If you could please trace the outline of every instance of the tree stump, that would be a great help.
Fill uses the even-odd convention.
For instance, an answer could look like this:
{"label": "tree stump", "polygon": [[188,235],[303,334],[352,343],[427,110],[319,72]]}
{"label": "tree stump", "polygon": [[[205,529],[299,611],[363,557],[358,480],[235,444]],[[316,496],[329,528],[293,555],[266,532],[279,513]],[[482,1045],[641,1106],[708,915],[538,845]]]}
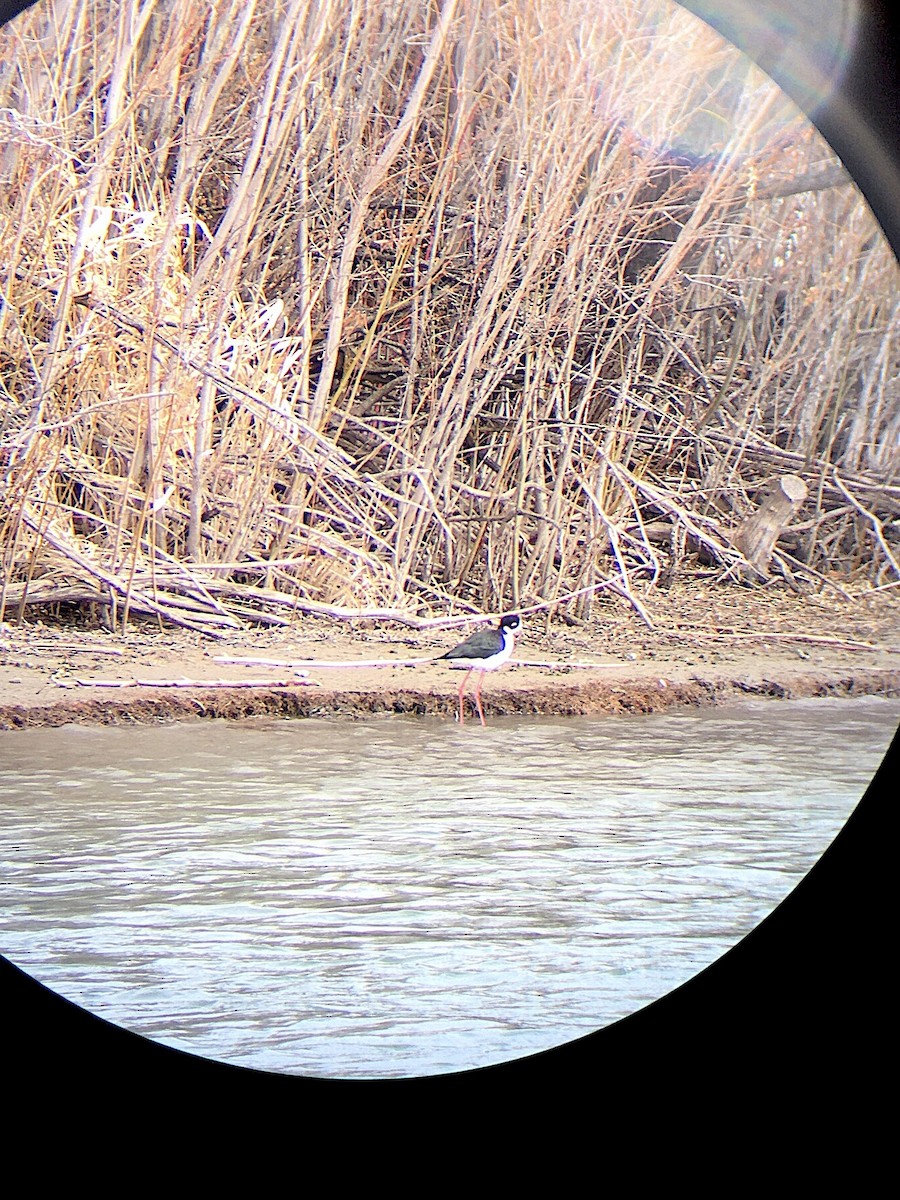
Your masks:
{"label": "tree stump", "polygon": [[769,578],[769,565],[777,540],[806,498],[809,490],[803,480],[794,475],[785,475],[767,485],[760,494],[758,508],[739,525],[732,538],[732,543],[743,555],[752,568],[751,580],[765,580]]}

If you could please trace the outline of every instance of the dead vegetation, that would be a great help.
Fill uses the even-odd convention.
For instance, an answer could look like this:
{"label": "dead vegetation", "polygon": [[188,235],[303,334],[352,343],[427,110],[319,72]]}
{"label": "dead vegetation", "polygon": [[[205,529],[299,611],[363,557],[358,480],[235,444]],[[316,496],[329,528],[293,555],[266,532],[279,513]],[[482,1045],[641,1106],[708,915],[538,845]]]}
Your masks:
{"label": "dead vegetation", "polygon": [[83,1],[32,9],[0,33],[0,556],[0,620],[46,604],[94,605],[111,628],[138,614],[215,634],[252,622],[287,624],[298,610],[388,617],[420,625],[437,614],[545,607],[587,617],[597,591],[614,590],[640,607],[650,588],[697,573],[728,581],[747,577],[735,534],[774,477],[802,479],[807,499],[776,543],[771,566],[797,588],[890,588],[899,582],[898,268],[869,212],[826,145],[769,82],[683,10],[649,0],[444,0],[442,6],[370,0],[243,0],[222,5]]}

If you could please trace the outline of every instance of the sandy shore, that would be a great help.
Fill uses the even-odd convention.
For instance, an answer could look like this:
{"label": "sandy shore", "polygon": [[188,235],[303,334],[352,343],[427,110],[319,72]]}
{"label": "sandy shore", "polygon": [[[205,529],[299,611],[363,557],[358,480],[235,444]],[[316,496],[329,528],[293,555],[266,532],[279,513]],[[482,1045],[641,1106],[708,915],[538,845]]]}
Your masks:
{"label": "sandy shore", "polygon": [[[286,629],[249,629],[221,641],[147,625],[118,635],[79,626],[34,622],[4,625],[0,631],[0,729],[72,723],[156,722],[203,717],[243,718],[256,715],[353,718],[379,713],[454,716],[460,675],[435,659],[474,627],[416,632],[397,625],[303,617]],[[546,624],[543,615],[528,616],[511,663],[485,681],[483,698],[486,714],[574,714],[658,711],[674,705],[710,705],[742,696],[900,695],[900,602],[888,591],[854,599],[805,600],[780,587],[762,591],[714,586],[654,592],[646,599],[652,630],[622,600],[610,601],[585,625]]]}

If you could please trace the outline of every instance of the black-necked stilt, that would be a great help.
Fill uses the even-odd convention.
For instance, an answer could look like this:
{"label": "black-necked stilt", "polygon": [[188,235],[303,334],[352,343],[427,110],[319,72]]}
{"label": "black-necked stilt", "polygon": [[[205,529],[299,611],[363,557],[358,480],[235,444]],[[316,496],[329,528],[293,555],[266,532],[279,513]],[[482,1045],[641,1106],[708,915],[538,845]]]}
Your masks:
{"label": "black-necked stilt", "polygon": [[458,690],[459,704],[459,720],[462,725],[464,718],[463,694],[473,670],[479,670],[479,678],[474,695],[475,703],[482,726],[486,724],[481,703],[481,689],[485,672],[498,669],[511,656],[514,643],[514,633],[521,628],[522,622],[519,614],[507,614],[502,617],[497,628],[479,630],[447,653],[441,656],[439,660],[448,660],[452,669],[464,669],[467,673]]}

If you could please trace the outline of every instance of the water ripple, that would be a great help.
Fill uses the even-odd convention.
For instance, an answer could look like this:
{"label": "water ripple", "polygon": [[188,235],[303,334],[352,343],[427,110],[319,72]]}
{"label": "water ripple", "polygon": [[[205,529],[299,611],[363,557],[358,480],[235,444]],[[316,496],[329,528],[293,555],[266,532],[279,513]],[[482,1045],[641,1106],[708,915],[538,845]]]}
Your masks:
{"label": "water ripple", "polygon": [[101,1016],[170,1045],[234,1063],[285,1072],[339,1076],[421,1075],[486,1065],[544,1049],[608,1024],[677,987],[736,943],[783,899],[837,834],[873,774],[900,717],[896,701],[753,702],[727,709],[625,718],[494,721],[484,730],[435,721],[201,723],[160,728],[44,730],[0,734],[0,931],[4,953],[49,986]]}

